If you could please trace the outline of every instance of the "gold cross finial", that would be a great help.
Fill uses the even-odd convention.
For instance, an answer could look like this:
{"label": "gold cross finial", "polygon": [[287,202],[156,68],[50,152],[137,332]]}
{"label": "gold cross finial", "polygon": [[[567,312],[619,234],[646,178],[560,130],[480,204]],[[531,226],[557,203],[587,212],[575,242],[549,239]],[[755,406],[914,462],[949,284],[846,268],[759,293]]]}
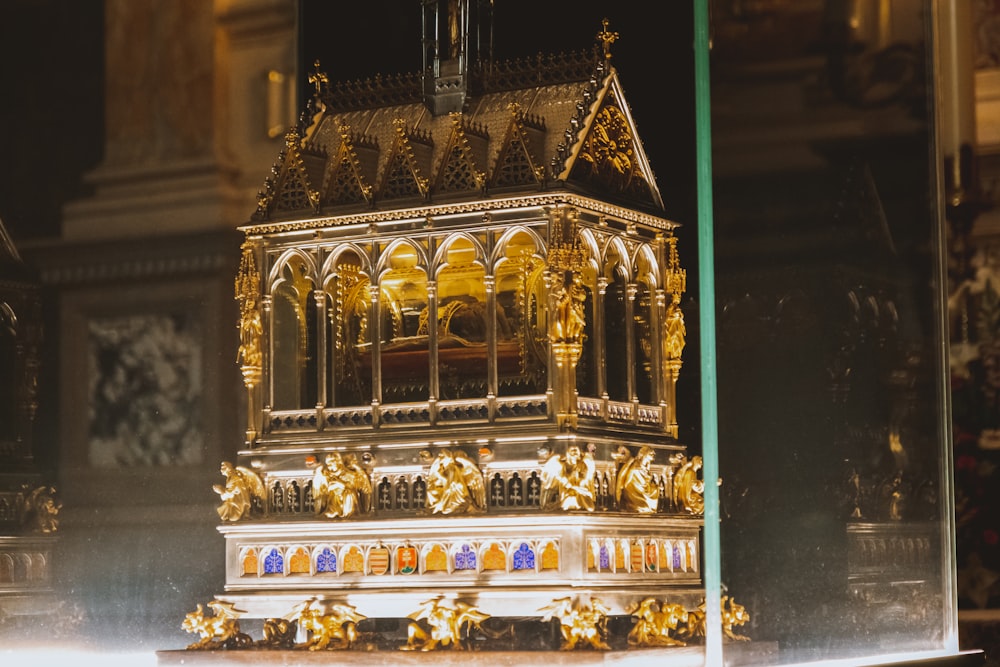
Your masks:
{"label": "gold cross finial", "polygon": [[602,21],[602,31],[596,35],[597,39],[601,41],[605,60],[610,60],[611,56],[610,47],[620,36],[617,32],[608,32],[609,19],[605,18]]}
{"label": "gold cross finial", "polygon": [[328,85],[329,81],[328,76],[320,70],[320,60],[315,60],[314,65],[315,71],[308,76],[308,83],[315,85],[315,97],[319,98],[322,93],[322,87]]}

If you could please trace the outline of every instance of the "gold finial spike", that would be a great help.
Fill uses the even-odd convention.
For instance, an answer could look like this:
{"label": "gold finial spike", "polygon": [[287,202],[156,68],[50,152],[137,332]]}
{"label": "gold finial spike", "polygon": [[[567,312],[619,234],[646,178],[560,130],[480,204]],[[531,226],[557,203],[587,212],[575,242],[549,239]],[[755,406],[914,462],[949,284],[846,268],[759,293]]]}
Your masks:
{"label": "gold finial spike", "polygon": [[609,61],[611,57],[611,53],[610,48],[613,43],[619,39],[619,32],[608,32],[609,19],[605,18],[602,21],[602,31],[597,34],[596,37],[602,44],[605,61]]}
{"label": "gold finial spike", "polygon": [[308,82],[315,87],[315,98],[320,98],[322,94],[322,87],[329,85],[329,79],[326,73],[320,70],[320,61],[317,59],[314,63],[315,71],[308,76]]}

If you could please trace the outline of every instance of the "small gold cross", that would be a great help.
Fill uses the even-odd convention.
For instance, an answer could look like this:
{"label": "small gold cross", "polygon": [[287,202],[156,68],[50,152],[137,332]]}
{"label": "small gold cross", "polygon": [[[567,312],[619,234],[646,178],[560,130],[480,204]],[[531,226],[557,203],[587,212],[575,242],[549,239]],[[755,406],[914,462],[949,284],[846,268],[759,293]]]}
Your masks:
{"label": "small gold cross", "polygon": [[315,71],[308,76],[308,82],[316,87],[315,93],[316,97],[320,97],[322,92],[322,87],[329,84],[328,76],[320,70],[320,61],[316,60],[314,63]]}
{"label": "small gold cross", "polygon": [[610,47],[619,37],[619,33],[608,31],[609,20],[605,17],[602,21],[602,31],[595,36],[602,42],[604,57],[608,61],[611,57]]}

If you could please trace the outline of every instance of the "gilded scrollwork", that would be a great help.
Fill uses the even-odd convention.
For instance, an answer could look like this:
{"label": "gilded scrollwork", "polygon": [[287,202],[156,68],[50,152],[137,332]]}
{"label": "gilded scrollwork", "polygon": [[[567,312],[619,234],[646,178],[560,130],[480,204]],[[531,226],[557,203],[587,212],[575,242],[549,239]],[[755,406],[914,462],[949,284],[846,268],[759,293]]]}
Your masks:
{"label": "gilded scrollwork", "polygon": [[579,646],[602,650],[611,650],[606,641],[607,635],[607,618],[610,611],[599,599],[592,598],[588,601],[575,601],[570,597],[564,597],[556,600],[538,611],[543,611],[542,621],[547,622],[554,618],[558,620],[562,636],[561,650],[573,650]]}
{"label": "gilded scrollwork", "polygon": [[[240,334],[240,344],[238,350],[237,362],[245,369],[256,369],[258,378],[262,360],[261,342],[262,326],[260,302],[260,276],[255,263],[252,246],[244,243],[240,266],[235,285],[235,298],[239,302],[240,312],[239,328]],[[246,384],[253,387],[250,379],[244,370]]]}
{"label": "gilded scrollwork", "polygon": [[[747,624],[750,619],[750,614],[742,604],[736,603],[729,595],[723,595],[720,601],[720,607],[723,635],[731,640],[740,641],[750,641],[749,637],[735,634],[735,627]],[[697,608],[688,612],[687,625],[680,628],[680,633],[686,638],[704,637],[706,633],[706,605],[704,600]]]}
{"label": "gilded scrollwork", "polygon": [[213,615],[205,615],[203,605],[198,604],[196,610],[187,614],[182,624],[182,628],[188,632],[200,635],[200,640],[187,646],[188,650],[211,650],[249,648],[253,645],[252,639],[247,635],[241,632],[238,620],[245,612],[237,609],[230,603],[217,600],[213,600],[207,604],[213,610]]}
{"label": "gilded scrollwork", "polygon": [[615,495],[619,509],[641,513],[655,513],[658,508],[660,496],[660,488],[653,475],[652,464],[655,458],[655,451],[647,446],[641,447],[634,458],[627,448],[623,446],[618,449],[618,468],[615,487]]}
{"label": "gilded scrollwork", "polygon": [[596,467],[593,457],[589,452],[584,453],[578,445],[568,445],[565,454],[551,454],[542,467],[541,509],[548,510],[559,508],[565,511],[576,510],[594,511],[596,491],[594,481],[594,474]]}
{"label": "gilded scrollwork", "polygon": [[478,629],[483,621],[491,617],[473,606],[460,601],[439,596],[423,603],[418,611],[408,616],[413,622],[408,625],[408,639],[402,650],[428,651],[450,646],[458,650],[463,649],[463,642],[473,628]]}
{"label": "gilded scrollwork", "polygon": [[297,644],[295,648],[302,648],[312,651],[349,649],[358,637],[357,624],[367,617],[357,612],[354,606],[348,604],[327,601],[322,603],[313,597],[299,607],[289,620],[296,620],[301,630],[305,632],[308,639],[303,643]]}
{"label": "gilded scrollwork", "polygon": [[481,471],[468,455],[458,449],[447,449],[439,453],[431,465],[427,477],[427,507],[434,514],[478,513],[485,511],[486,505],[485,483]]}
{"label": "gilded scrollwork", "polygon": [[686,627],[689,615],[685,608],[682,604],[660,601],[654,598],[646,598],[640,602],[629,606],[626,610],[637,620],[628,636],[629,645],[652,646],[686,646],[685,642],[675,636],[679,627]]}
{"label": "gilded scrollwork", "polygon": [[293,621],[286,618],[265,618],[262,629],[262,639],[254,643],[256,647],[274,649],[291,649],[295,647],[295,638],[297,631],[297,624]]}
{"label": "gilded scrollwork", "polygon": [[266,496],[266,492],[263,482],[255,472],[243,466],[235,466],[226,460],[220,464],[220,472],[226,478],[223,485],[213,485],[213,490],[219,495],[222,502],[217,508],[217,512],[223,521],[235,522],[249,515],[255,501],[262,501]]}

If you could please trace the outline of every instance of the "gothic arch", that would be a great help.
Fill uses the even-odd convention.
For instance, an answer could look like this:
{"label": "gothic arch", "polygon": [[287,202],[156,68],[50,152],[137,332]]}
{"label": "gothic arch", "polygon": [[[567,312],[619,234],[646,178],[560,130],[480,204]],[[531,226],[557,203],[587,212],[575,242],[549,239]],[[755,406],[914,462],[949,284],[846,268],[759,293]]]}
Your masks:
{"label": "gothic arch", "polygon": [[453,246],[462,239],[468,241],[473,247],[475,251],[475,257],[472,262],[483,267],[485,271],[489,270],[487,262],[487,253],[481,242],[472,235],[466,232],[457,232],[446,237],[437,247],[430,265],[429,275],[433,275],[436,280],[442,269],[449,264],[449,260],[448,255]]}

